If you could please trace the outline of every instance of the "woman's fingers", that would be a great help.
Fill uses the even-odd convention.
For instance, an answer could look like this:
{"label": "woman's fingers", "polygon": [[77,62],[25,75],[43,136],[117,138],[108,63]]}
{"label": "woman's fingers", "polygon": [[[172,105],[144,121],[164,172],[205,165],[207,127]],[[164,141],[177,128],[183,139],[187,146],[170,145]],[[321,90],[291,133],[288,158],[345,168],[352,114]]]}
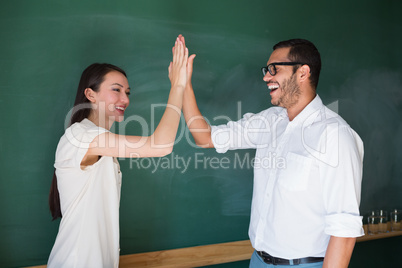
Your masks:
{"label": "woman's fingers", "polygon": [[177,61],[177,59],[179,51],[179,46],[178,48],[179,43],[178,39],[176,39],[175,44],[173,51],[173,63],[176,63]]}
{"label": "woman's fingers", "polygon": [[172,61],[169,66],[168,71],[169,69],[169,78],[171,81],[172,85],[184,86],[187,80],[186,69],[187,60],[188,56],[188,52],[185,47],[183,42],[181,40],[179,35],[176,39],[174,47],[172,49],[173,57]]}
{"label": "woman's fingers", "polygon": [[185,48],[183,43],[179,40],[180,55],[179,58],[180,65],[182,65],[185,57],[185,52],[186,48]]}
{"label": "woman's fingers", "polygon": [[184,49],[185,51],[184,50],[185,54],[184,52],[183,64],[185,68],[187,66],[188,56],[189,52],[187,47],[185,47]]}
{"label": "woman's fingers", "polygon": [[189,54],[188,50],[185,45],[185,41],[184,37],[180,34],[176,39],[175,44],[176,45],[172,48],[173,60],[174,63],[178,63],[182,64],[184,62],[187,66],[188,54]]}
{"label": "woman's fingers", "polygon": [[182,41],[183,45],[186,46],[185,41],[185,39],[183,35],[181,33],[178,38],[179,38],[180,41]]}
{"label": "woman's fingers", "polygon": [[174,64],[178,64],[180,66],[178,66],[179,68],[186,65],[187,64],[188,54],[188,49],[185,47],[183,42],[178,38],[176,41],[175,46],[173,50],[173,60]]}
{"label": "woman's fingers", "polygon": [[183,46],[180,40],[177,37],[176,41],[173,54],[173,63],[176,64],[180,63],[182,61],[183,53]]}

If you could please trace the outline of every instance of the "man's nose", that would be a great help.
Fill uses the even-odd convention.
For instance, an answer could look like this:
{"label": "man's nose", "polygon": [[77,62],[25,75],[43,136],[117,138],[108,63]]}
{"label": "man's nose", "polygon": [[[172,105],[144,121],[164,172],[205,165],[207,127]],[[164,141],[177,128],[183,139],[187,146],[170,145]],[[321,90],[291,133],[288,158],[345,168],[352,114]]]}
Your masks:
{"label": "man's nose", "polygon": [[269,72],[266,72],[266,73],[263,78],[263,79],[265,82],[269,82],[273,77]]}

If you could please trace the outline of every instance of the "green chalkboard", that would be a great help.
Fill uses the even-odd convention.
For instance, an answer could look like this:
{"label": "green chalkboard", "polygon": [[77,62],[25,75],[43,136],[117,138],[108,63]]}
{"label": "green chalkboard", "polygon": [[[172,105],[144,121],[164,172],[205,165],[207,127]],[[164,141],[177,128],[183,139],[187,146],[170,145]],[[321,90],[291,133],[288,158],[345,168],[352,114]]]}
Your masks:
{"label": "green chalkboard", "polygon": [[[324,102],[337,110],[360,135],[365,144],[364,175],[361,210],[401,208],[402,144],[402,40],[399,13],[402,8],[400,1],[264,1],[260,0],[146,1],[26,1],[16,0],[3,3],[0,12],[0,111],[3,119],[0,135],[0,267],[15,267],[45,264],[57,233],[58,222],[52,222],[47,204],[48,192],[53,172],[54,154],[59,139],[63,133],[67,114],[72,107],[79,78],[84,68],[93,62],[108,62],[125,69],[132,89],[131,104],[126,112],[131,119],[114,127],[115,132],[137,135],[148,135],[160,120],[170,87],[167,72],[174,38],[181,33],[185,35],[191,53],[196,53],[193,82],[200,110],[213,125],[239,119],[245,112],[258,112],[270,106],[270,98],[259,69],[265,65],[275,43],[281,40],[298,37],[309,39],[315,43],[321,52],[323,65],[318,91]],[[195,148],[183,121],[173,154],[163,158],[150,158],[138,160],[120,159],[123,178],[121,205],[121,254],[127,254],[226,242],[247,239],[248,226],[253,183],[251,162],[254,155],[254,150],[244,150],[221,155],[210,149],[206,150]]]}

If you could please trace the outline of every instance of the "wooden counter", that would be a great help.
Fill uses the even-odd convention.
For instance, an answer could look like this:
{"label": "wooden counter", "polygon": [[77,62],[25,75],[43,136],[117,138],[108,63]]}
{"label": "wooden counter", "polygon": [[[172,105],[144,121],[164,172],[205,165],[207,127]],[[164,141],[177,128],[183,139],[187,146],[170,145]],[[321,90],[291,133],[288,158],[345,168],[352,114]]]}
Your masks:
{"label": "wooden counter", "polygon": [[[226,263],[240,261],[250,259],[254,249],[253,249],[249,240],[240,241],[200,246],[160,251],[133,254],[120,256],[120,268],[137,267],[186,268],[184,267],[198,267],[210,265]],[[402,231],[396,231],[372,235],[367,235],[357,238],[357,242],[362,242],[371,240],[388,238],[402,235]],[[32,268],[44,268],[47,266],[37,266]]]}

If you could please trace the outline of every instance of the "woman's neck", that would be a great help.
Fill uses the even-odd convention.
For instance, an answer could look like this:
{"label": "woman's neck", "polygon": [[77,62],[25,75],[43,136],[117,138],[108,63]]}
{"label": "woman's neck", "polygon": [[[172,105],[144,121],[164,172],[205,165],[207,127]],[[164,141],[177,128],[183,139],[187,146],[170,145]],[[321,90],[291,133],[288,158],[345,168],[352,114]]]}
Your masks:
{"label": "woman's neck", "polygon": [[96,113],[91,112],[87,119],[93,122],[93,123],[99,127],[106,128],[104,129],[110,130],[111,126],[114,123],[109,121],[111,120],[106,120],[106,118],[101,118],[95,114]]}

